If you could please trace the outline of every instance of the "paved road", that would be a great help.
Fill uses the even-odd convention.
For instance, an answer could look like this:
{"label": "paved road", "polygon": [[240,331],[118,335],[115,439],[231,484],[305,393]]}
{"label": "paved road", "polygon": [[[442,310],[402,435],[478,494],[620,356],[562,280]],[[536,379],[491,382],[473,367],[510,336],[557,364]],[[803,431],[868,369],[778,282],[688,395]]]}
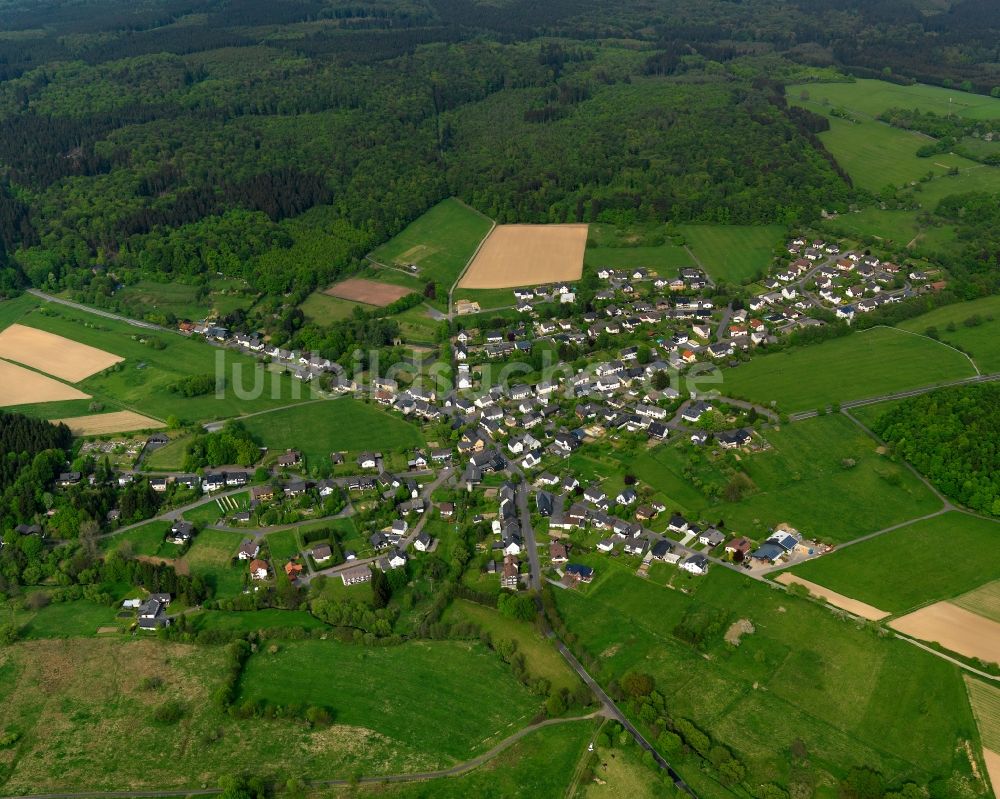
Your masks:
{"label": "paved road", "polygon": [[135,327],[167,333],[178,334],[178,331],[150,323],[134,319],[62,298],[31,288],[26,292],[45,301],[59,304],[92,314],[118,321]]}
{"label": "paved road", "polygon": [[[448,768],[432,771],[362,777],[355,782],[362,784],[400,783],[424,781],[465,774],[485,764],[531,733],[546,727],[595,719],[604,715],[601,710],[589,715],[565,718],[547,719],[525,727],[501,741],[485,753]],[[180,788],[158,791],[100,791],[45,793],[15,796],[5,796],[0,799],[155,799],[180,796],[207,796],[221,794],[221,789],[215,787],[191,789]],[[350,786],[356,781],[346,779],[310,780],[310,786]]]}
{"label": "paved road", "polygon": [[541,570],[537,543],[531,520],[529,501],[531,494],[530,488],[522,476],[522,480],[516,490],[517,503],[521,519],[522,534],[527,551],[530,571],[528,577],[529,588],[533,591],[538,591],[541,587]]}

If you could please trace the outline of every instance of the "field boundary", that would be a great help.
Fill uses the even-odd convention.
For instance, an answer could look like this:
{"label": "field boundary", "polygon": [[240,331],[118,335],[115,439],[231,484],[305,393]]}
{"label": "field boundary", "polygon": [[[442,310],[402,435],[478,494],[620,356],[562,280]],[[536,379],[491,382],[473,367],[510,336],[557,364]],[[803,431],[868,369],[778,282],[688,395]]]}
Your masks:
{"label": "field boundary", "polygon": [[[490,229],[481,240],[473,252],[449,289],[447,317],[450,320],[453,316],[453,294],[459,283],[462,280],[487,240],[496,228],[497,224],[496,220],[490,219],[491,223]],[[483,215],[487,220],[490,217]]]}

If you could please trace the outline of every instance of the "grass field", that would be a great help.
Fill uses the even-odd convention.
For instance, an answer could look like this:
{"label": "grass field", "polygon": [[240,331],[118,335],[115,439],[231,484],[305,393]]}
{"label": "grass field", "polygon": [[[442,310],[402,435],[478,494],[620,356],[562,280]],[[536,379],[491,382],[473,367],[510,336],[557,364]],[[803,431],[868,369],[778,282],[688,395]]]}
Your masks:
{"label": "grass field", "polygon": [[301,549],[296,530],[286,530],[268,534],[266,538],[272,558],[278,568],[283,567],[284,563],[298,555]]}
{"label": "grass field", "polygon": [[236,566],[230,565],[230,561],[243,539],[242,534],[215,530],[203,530],[195,538],[190,548],[184,557],[183,562],[193,575],[201,576],[214,589],[216,597],[232,596],[242,590],[244,574],[246,570],[246,561]]}
{"label": "grass field", "polygon": [[520,653],[524,655],[529,673],[533,676],[547,679],[554,689],[565,687],[571,690],[578,685],[579,680],[550,642],[536,631],[533,625],[503,617],[491,608],[461,599],[456,599],[446,613],[445,621],[470,621],[489,633],[496,640],[512,640],[516,642]]}
{"label": "grass field", "polygon": [[[838,592],[896,614],[903,613],[932,602],[954,598],[995,579],[1000,572],[1000,524],[958,512],[951,513],[910,525],[797,566],[792,570],[795,574]],[[948,557],[946,553],[962,553],[957,557]]]}
{"label": "grass field", "polygon": [[[0,780],[4,793],[20,794],[90,790],[183,790],[204,784],[216,786],[223,775],[250,771],[282,785],[290,777],[317,779],[421,770],[468,754],[481,740],[451,740],[440,745],[459,754],[449,757],[437,745],[455,723],[475,738],[509,725],[532,699],[500,669],[499,660],[482,650],[465,655],[453,651],[417,684],[405,677],[408,665],[421,659],[407,648],[353,649],[317,641],[342,660],[363,670],[364,679],[378,688],[357,701],[357,712],[364,710],[364,727],[349,726],[342,718],[331,727],[311,728],[297,720],[240,720],[218,710],[212,696],[224,681],[226,653],[222,646],[190,646],[140,638],[131,640],[85,638],[26,642],[0,649],[0,729],[17,729],[23,736],[15,747],[0,752],[4,770]],[[446,676],[452,681],[450,719],[434,728],[420,715],[425,707],[443,715],[445,706],[426,702],[428,686],[436,686]],[[158,724],[152,718],[154,710],[170,699],[180,702],[184,716],[177,724]],[[313,701],[312,689],[325,683],[309,681],[312,659],[293,683],[306,689],[305,702]],[[392,701],[399,675],[415,694],[405,704]],[[571,747],[579,753],[590,729],[581,724]],[[413,739],[391,738],[369,728],[370,723],[402,735],[413,732]],[[142,757],[122,756],[135,750],[138,742],[155,742]],[[480,708],[469,702],[470,689],[491,701]],[[146,676],[162,679],[162,689],[142,689]],[[319,669],[337,675],[337,661],[327,660]],[[352,698],[346,690],[336,703],[343,708]],[[436,729],[438,738],[428,738],[426,728]],[[336,675],[334,684],[352,686]],[[290,650],[280,643],[280,659]]]}
{"label": "grass field", "polygon": [[111,550],[117,549],[124,545],[130,548],[134,555],[149,556],[157,556],[165,545],[164,539],[166,532],[170,529],[171,523],[166,521],[151,521],[143,525],[102,539],[102,549]]}
{"label": "grass field", "polygon": [[[218,419],[292,403],[299,397],[309,398],[309,388],[291,378],[268,372],[256,372],[255,360],[168,332],[153,333],[82,311],[49,305],[42,312],[39,301],[29,295],[18,298],[0,303],[0,328],[15,322],[57,334],[81,343],[123,356],[126,360],[113,370],[90,377],[77,384],[78,388],[107,403],[108,409],[130,409],[160,419],[175,415],[184,420]],[[186,376],[214,374],[221,358],[226,371],[227,385],[224,398],[216,398],[214,393],[186,399],[170,391],[170,386]],[[233,388],[234,366],[241,370],[237,375],[248,392],[254,387],[256,377],[262,390],[252,399],[240,399]],[[149,340],[159,341],[163,348],[151,347]]]}
{"label": "grass field", "polygon": [[772,260],[775,247],[783,241],[784,228],[778,225],[758,226],[687,225],[680,227],[689,247],[714,281],[741,284],[752,282],[756,277],[765,274]]}
{"label": "grass field", "polygon": [[327,628],[326,624],[308,612],[267,608],[256,611],[232,612],[206,611],[189,615],[191,626],[195,631],[210,630],[219,630],[249,632],[267,629],[278,629],[299,628],[309,630]]}
{"label": "grass field", "polygon": [[[183,517],[201,527],[216,523],[225,514],[218,500],[211,500],[185,512]],[[244,491],[228,497],[226,501],[231,508],[235,502],[235,506],[243,509],[247,508],[249,501],[249,492]]]}
{"label": "grass field", "polygon": [[588,243],[584,256],[585,266],[597,268],[606,267],[626,269],[644,267],[664,277],[674,277],[680,268],[695,266],[694,260],[685,248],[672,243],[668,243],[652,246],[634,246],[616,232],[605,233],[603,225],[591,225]]}
{"label": "grass field", "polygon": [[320,325],[328,325],[334,322],[350,318],[356,308],[366,308],[362,304],[331,296],[320,291],[316,291],[309,295],[303,302],[300,307],[306,317]]}
{"label": "grass field", "polygon": [[[935,778],[970,779],[970,767],[960,742],[975,737],[974,724],[958,668],[901,641],[874,637],[812,603],[789,596],[724,569],[714,569],[707,577],[681,580],[688,593],[663,588],[608,565],[588,591],[553,591],[567,625],[590,654],[600,658],[603,683],[636,668],[653,674],[673,717],[686,717],[736,753],[747,765],[749,781],[789,784],[794,766],[786,748],[799,739],[808,752],[810,774],[820,797],[836,797],[836,780],[857,764],[879,769],[891,785],[910,779],[924,784]],[[715,610],[725,621],[702,652],[676,638],[672,630],[690,611]],[[756,629],[734,648],[721,640],[728,622],[747,617]]]}
{"label": "grass field", "polygon": [[151,281],[142,281],[119,290],[117,297],[126,307],[135,308],[145,313],[163,316],[172,314],[179,319],[199,320],[213,314],[226,315],[241,307],[245,308],[252,304],[252,298],[230,293],[231,289],[239,285],[239,281],[218,280],[210,283],[210,290],[207,295],[200,297],[198,287],[175,282],[171,283],[162,283]]}
{"label": "grass field", "polygon": [[[920,186],[917,198],[925,208],[933,208],[941,198],[950,194],[981,190],[1000,191],[1000,169],[984,166],[952,153],[937,154],[929,158],[917,158],[916,151],[932,139],[921,134],[893,127],[874,119],[877,115],[891,108],[915,108],[978,118],[1000,117],[1000,100],[925,86],[901,87],[879,81],[861,80],[853,83],[789,85],[786,90],[789,101],[830,118],[830,130],[819,134],[820,139],[854,180],[855,184],[874,192],[879,192],[888,185],[900,187],[916,183],[931,173],[933,178]],[[832,108],[842,108],[852,116],[851,120],[833,116],[829,113]],[[946,175],[952,167],[961,171],[956,177]]]}
{"label": "grass field", "polygon": [[980,728],[983,746],[996,752],[1000,753],[1000,688],[969,677],[967,683],[974,713]]}
{"label": "grass field", "polygon": [[875,328],[818,344],[760,356],[736,368],[723,370],[724,383],[718,389],[725,395],[749,399],[765,405],[773,404],[783,411],[792,412],[817,408],[832,403],[876,396],[975,375],[975,370],[964,355],[935,341],[889,328]]}
{"label": "grass field", "polygon": [[447,292],[492,226],[491,221],[452,197],[436,205],[409,225],[400,233],[372,252],[369,257],[383,265],[405,267],[412,263],[418,266],[418,276],[423,282],[434,281],[441,284],[445,290],[442,296],[446,300]]}
{"label": "grass field", "polygon": [[[1000,372],[1000,296],[991,296],[975,300],[945,306],[899,324],[901,329],[923,334],[931,327],[936,328],[941,340],[966,351],[973,359],[983,373]],[[979,316],[979,324],[965,325],[966,320],[972,320]]]}
{"label": "grass field", "polygon": [[310,464],[326,463],[333,451],[393,450],[423,445],[424,441],[419,428],[373,406],[347,397],[274,412],[246,419],[245,425],[252,434],[272,450],[298,449]]}
{"label": "grass field", "polygon": [[70,638],[94,636],[100,628],[114,626],[119,623],[115,618],[117,608],[85,600],[78,600],[73,602],[52,603],[38,610],[25,610],[16,614],[15,621],[20,628],[22,637],[29,640]]}
{"label": "grass field", "polygon": [[192,438],[187,435],[182,435],[172,439],[170,443],[148,452],[143,459],[142,466],[146,469],[153,471],[180,471],[183,467],[188,445]]}
{"label": "grass field", "polygon": [[447,642],[414,642],[392,647],[367,647],[347,645],[333,641],[311,640],[281,643],[277,653],[261,652],[248,661],[241,685],[241,696],[285,705],[290,703],[317,704],[333,708],[338,723],[367,728],[374,735],[420,749],[426,758],[442,765],[459,761],[489,747],[528,723],[541,702],[515,680],[498,657],[477,643]]}
{"label": "grass field", "polygon": [[952,604],[996,622],[1000,624],[1000,578],[951,600]]}

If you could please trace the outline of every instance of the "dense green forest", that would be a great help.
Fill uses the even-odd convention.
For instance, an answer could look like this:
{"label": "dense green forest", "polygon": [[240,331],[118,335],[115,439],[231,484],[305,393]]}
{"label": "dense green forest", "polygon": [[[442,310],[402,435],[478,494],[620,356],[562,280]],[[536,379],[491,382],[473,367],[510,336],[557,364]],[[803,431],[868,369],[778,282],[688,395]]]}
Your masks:
{"label": "dense green forest", "polygon": [[879,418],[873,429],[900,454],[931,479],[942,492],[971,509],[1000,517],[1000,430],[996,421],[1000,413],[1000,386],[986,384],[975,386],[940,390],[906,400]]}
{"label": "dense green forest", "polygon": [[215,275],[245,279],[257,293],[298,296],[354,267],[365,253],[445,196],[455,195],[501,222],[670,220],[740,223],[803,223],[860,198],[815,136],[825,121],[784,105],[782,83],[834,68],[903,81],[917,79],[986,93],[994,90],[1000,10],[981,0],[932,5],[914,0],[746,0],[640,0],[475,3],[470,0],[284,0],[275,3],[168,0],[11,1],[0,9],[0,293],[27,285],[70,290],[86,301],[110,305],[116,286],[147,278],[203,285]]}

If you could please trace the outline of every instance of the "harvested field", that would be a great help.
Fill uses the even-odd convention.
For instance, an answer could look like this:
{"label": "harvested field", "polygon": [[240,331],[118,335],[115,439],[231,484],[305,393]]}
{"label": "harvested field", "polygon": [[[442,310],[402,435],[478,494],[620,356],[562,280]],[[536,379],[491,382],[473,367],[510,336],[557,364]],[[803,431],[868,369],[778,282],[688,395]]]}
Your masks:
{"label": "harvested field", "polygon": [[386,283],[382,283],[360,278],[351,278],[337,283],[325,289],[323,293],[333,297],[380,307],[386,306],[412,293],[411,289]]}
{"label": "harvested field", "polygon": [[588,232],[587,224],[567,224],[563,225],[498,225],[485,240],[459,284],[460,289],[494,289],[577,280],[581,277]]}
{"label": "harvested field", "polygon": [[70,429],[74,436],[100,435],[110,433],[124,432],[165,427],[164,422],[130,411],[120,411],[108,413],[51,420],[55,423],[64,422]]}
{"label": "harvested field", "polygon": [[91,396],[72,387],[9,362],[0,360],[0,407],[65,400],[87,399]]}
{"label": "harvested field", "polygon": [[120,356],[72,340],[52,333],[15,323],[0,333],[0,357],[7,358],[71,382],[78,382],[123,360]]}
{"label": "harvested field", "polygon": [[820,598],[832,605],[862,618],[874,621],[881,620],[891,614],[873,606],[838,593],[810,581],[800,578],[789,572],[783,572],[775,579],[784,585],[798,584],[807,588],[811,594]]}
{"label": "harvested field", "polygon": [[923,640],[935,642],[948,649],[968,657],[979,658],[988,662],[1000,663],[1000,624],[947,602],[938,602],[890,622],[891,627],[903,633]]}

